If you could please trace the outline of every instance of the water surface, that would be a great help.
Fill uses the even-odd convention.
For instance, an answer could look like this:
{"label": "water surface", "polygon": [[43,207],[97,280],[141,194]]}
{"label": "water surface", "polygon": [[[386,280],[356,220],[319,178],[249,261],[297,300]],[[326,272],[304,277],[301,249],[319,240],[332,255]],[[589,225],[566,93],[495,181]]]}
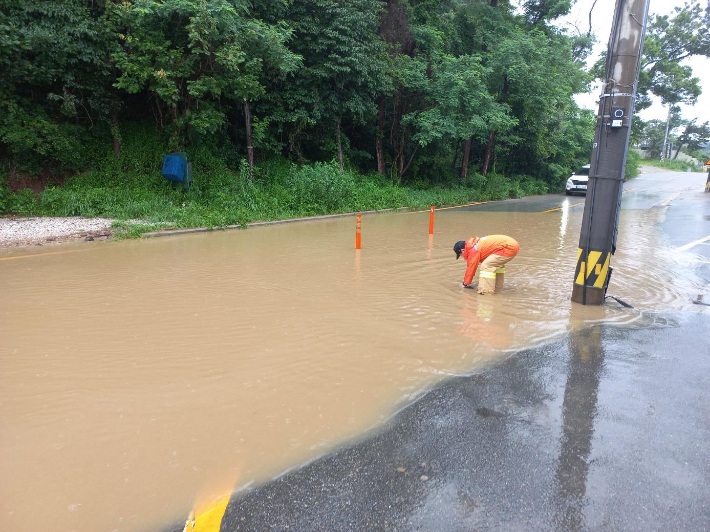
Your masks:
{"label": "water surface", "polygon": [[[611,265],[616,267],[610,292],[633,303],[636,309],[578,307],[572,322],[570,297],[582,209],[565,209],[555,214],[443,211],[436,214],[436,235],[428,236],[428,213],[363,216],[363,250],[354,251],[354,217],[151,240],[69,245],[51,249],[60,253],[0,262],[0,424],[0,522],[11,531],[143,531],[160,529],[188,515],[195,501],[270,478],[318,456],[377,425],[442,378],[479,371],[518,349],[542,343],[588,321],[638,322],[645,311],[686,308],[692,280],[673,270],[674,259],[655,227],[664,215],[662,210],[622,211],[619,250]],[[522,253],[508,265],[504,293],[482,297],[460,286],[466,262],[454,260],[453,243],[471,236],[504,233],[517,238]],[[29,253],[5,250],[3,257]]]}

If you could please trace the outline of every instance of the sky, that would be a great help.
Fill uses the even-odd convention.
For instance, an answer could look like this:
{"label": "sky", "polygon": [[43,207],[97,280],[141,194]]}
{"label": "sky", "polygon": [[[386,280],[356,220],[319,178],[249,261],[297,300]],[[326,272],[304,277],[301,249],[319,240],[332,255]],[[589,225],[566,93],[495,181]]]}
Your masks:
{"label": "sky", "polygon": [[[681,105],[681,114],[683,118],[688,119],[698,118],[700,123],[710,120],[710,59],[702,57],[695,57],[685,60],[682,64],[690,66],[693,70],[693,74],[700,79],[700,85],[703,92],[695,106]],[[616,0],[597,0],[592,16],[592,30],[598,41],[587,63],[591,66],[607,48]],[[573,25],[579,27],[585,34],[589,26],[589,12],[594,0],[578,0],[574,5],[569,15],[560,20],[560,26],[569,27],[574,31]],[[675,7],[681,7],[686,3],[682,0],[650,0],[649,14],[667,15],[673,12]],[[656,99],[651,107],[640,112],[639,116],[644,120],[659,119],[663,120],[667,118],[668,109],[661,104],[660,100]],[[575,96],[579,106],[597,111],[598,106],[599,85],[594,84],[590,94],[582,94]]]}

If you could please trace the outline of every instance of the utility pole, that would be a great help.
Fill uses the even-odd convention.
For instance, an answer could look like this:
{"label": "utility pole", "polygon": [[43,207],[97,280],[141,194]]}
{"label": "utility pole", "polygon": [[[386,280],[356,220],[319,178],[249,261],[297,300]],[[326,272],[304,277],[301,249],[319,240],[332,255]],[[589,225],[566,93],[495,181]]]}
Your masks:
{"label": "utility pole", "polygon": [[617,0],[609,43],[604,81],[600,101],[588,183],[587,198],[584,211],[571,301],[588,305],[602,305],[611,273],[610,258],[615,252],[624,173],[637,87],[639,70],[648,15],[649,0]]}

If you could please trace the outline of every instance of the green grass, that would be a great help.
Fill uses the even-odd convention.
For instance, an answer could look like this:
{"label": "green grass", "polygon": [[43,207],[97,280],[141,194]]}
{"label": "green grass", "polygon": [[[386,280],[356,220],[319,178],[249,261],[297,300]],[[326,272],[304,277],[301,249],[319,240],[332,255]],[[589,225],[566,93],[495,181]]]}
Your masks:
{"label": "green grass", "polygon": [[187,154],[193,165],[193,186],[187,191],[172,186],[159,174],[165,146],[153,135],[125,135],[121,157],[114,159],[112,152],[100,153],[93,162],[93,169],[66,179],[62,186],[47,187],[39,196],[26,189],[12,195],[0,176],[0,212],[26,216],[75,216],[116,218],[121,238],[136,237],[157,227],[215,227],[317,215],[404,207],[423,209],[433,205],[441,206],[546,193],[549,186],[543,181],[524,176],[481,175],[474,173],[463,182],[453,179],[449,186],[414,187],[398,186],[380,175],[362,175],[351,169],[340,172],[336,163],[317,163],[297,165],[281,159],[261,163],[252,173],[242,160],[238,169],[230,168],[225,158],[213,155],[214,149],[197,149]]}
{"label": "green grass", "polygon": [[140,187],[130,179],[113,181],[88,173],[71,179],[61,187],[50,187],[37,197],[28,190],[16,194],[3,196],[5,211],[24,216],[76,216],[117,218],[123,237],[135,237],[146,231],[154,230],[156,225],[179,228],[192,227],[215,227],[260,221],[338,213],[406,207],[414,209],[523,196],[548,192],[546,183],[521,176],[510,178],[493,174],[486,177],[475,175],[463,185],[450,187],[438,186],[423,190],[397,186],[376,175],[360,175],[350,170],[341,173],[335,164],[318,163],[301,167],[281,162],[257,168],[252,179],[247,172],[234,172],[224,168],[207,175],[195,173],[194,186],[188,191],[175,188],[161,177],[147,176]]}
{"label": "green grass", "polygon": [[657,159],[643,159],[641,164],[646,166],[650,166],[676,171],[680,171],[685,172],[689,166],[692,171],[698,171],[698,165],[686,161],[672,160],[667,159],[663,162]]}

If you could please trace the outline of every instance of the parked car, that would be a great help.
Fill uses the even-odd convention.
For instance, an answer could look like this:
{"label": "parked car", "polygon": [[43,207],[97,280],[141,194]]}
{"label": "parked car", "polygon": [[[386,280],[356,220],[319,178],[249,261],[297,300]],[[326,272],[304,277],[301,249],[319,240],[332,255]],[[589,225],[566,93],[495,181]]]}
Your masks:
{"label": "parked car", "polygon": [[590,165],[585,165],[572,175],[567,181],[565,191],[566,195],[571,195],[575,193],[581,193],[586,195]]}

